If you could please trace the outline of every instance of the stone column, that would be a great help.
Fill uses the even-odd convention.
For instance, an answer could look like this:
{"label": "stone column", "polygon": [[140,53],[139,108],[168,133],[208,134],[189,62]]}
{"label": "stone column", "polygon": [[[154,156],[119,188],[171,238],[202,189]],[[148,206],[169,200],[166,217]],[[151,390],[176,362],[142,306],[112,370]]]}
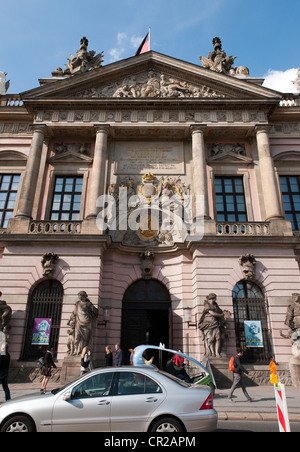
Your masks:
{"label": "stone column", "polygon": [[271,154],[269,136],[269,126],[256,126],[256,135],[259,159],[259,163],[262,185],[266,216],[266,221],[279,219],[283,219],[280,202],[276,178],[273,161]]}
{"label": "stone column", "polygon": [[108,132],[109,126],[105,125],[96,125],[96,136],[92,174],[89,193],[89,201],[87,214],[86,218],[91,219],[96,218],[98,213],[98,209],[96,206],[96,202],[99,196],[104,195],[105,193],[106,173],[105,173],[108,156],[108,149],[107,145],[108,141]]}
{"label": "stone column", "polygon": [[[207,177],[206,157],[205,152],[204,136],[204,132],[206,125],[201,125],[197,126],[194,126],[191,128],[192,132],[192,150],[193,166],[192,164],[193,172],[193,192],[195,197],[195,201],[197,204],[197,196],[202,197],[203,201],[203,212],[200,212],[204,215],[204,219],[210,219],[209,212],[208,194]],[[195,212],[195,214],[199,214],[199,212]]]}
{"label": "stone column", "polygon": [[46,126],[44,125],[32,125],[33,133],[31,146],[28,158],[18,205],[16,217],[19,218],[30,219],[32,215],[32,211],[37,183],[39,172],[40,165],[43,146],[44,138]]}

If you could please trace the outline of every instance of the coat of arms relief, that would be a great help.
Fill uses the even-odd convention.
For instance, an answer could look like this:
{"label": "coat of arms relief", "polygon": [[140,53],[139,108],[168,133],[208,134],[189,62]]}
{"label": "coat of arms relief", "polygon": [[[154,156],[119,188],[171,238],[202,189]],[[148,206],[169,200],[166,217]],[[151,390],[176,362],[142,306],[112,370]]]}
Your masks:
{"label": "coat of arms relief", "polygon": [[223,98],[226,96],[222,93],[217,91],[211,87],[204,85],[198,85],[158,71],[150,70],[147,73],[131,75],[120,81],[104,86],[90,88],[76,95],[79,98],[163,98]]}
{"label": "coat of arms relief", "polygon": [[109,200],[105,218],[109,233],[115,242],[120,242],[127,246],[172,246],[177,242],[181,243],[185,241],[186,236],[189,232],[192,221],[191,202],[191,187],[184,182],[179,176],[156,176],[149,172],[141,177],[132,178],[129,176],[121,177],[117,183],[109,185]]}

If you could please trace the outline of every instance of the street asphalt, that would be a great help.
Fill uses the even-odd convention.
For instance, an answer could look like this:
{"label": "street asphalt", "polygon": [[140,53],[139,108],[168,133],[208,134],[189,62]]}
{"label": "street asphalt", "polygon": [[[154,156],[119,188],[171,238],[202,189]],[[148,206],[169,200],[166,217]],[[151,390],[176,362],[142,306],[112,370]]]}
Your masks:
{"label": "street asphalt", "polygon": [[[241,389],[236,390],[233,397],[233,402],[228,400],[229,389],[217,389],[214,398],[214,407],[218,413],[219,420],[246,420],[269,421],[277,421],[277,414],[274,387],[272,384],[265,386],[255,386],[247,388],[249,394],[254,402],[248,402],[245,397]],[[289,418],[290,422],[300,422],[300,388],[285,386]],[[23,395],[27,395],[32,393],[39,392],[40,385],[31,383],[15,383],[9,385],[12,399]],[[59,384],[49,384],[47,390],[50,390],[59,387]],[[0,404],[5,402],[3,391],[0,390]]]}

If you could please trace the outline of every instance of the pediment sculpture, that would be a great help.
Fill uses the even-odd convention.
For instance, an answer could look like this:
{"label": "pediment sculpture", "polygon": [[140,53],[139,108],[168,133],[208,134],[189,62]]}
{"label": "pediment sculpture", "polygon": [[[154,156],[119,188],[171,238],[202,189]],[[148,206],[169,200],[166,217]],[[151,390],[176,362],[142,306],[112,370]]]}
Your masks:
{"label": "pediment sculpture", "polygon": [[213,52],[209,52],[208,58],[201,56],[199,58],[201,61],[203,67],[219,73],[234,75],[242,75],[249,76],[249,69],[244,66],[237,67],[233,67],[233,63],[237,57],[227,56],[226,52],[222,49],[222,45],[221,41],[219,37],[216,37],[212,40],[214,48]]}
{"label": "pediment sculpture", "polygon": [[82,98],[166,98],[225,98],[224,94],[217,91],[213,88],[203,84],[198,85],[158,71],[150,70],[146,73],[128,76],[121,80],[108,85],[96,88],[90,88],[80,93],[75,97]]}

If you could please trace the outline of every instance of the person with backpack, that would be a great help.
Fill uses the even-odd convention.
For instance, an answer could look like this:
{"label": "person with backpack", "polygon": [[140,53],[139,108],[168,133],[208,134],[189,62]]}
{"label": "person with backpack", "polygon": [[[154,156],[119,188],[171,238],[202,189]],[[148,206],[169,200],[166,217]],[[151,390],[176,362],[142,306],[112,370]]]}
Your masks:
{"label": "person with backpack", "polygon": [[243,354],[243,353],[242,349],[237,349],[237,353],[236,356],[232,357],[230,360],[229,366],[229,370],[233,372],[233,384],[230,391],[228,398],[229,401],[233,402],[233,398],[232,397],[235,390],[240,386],[246,398],[249,402],[252,402],[253,400],[250,396],[247,391],[246,386],[243,380],[243,374],[245,374],[250,375],[248,371],[241,365],[240,358],[242,358]]}

